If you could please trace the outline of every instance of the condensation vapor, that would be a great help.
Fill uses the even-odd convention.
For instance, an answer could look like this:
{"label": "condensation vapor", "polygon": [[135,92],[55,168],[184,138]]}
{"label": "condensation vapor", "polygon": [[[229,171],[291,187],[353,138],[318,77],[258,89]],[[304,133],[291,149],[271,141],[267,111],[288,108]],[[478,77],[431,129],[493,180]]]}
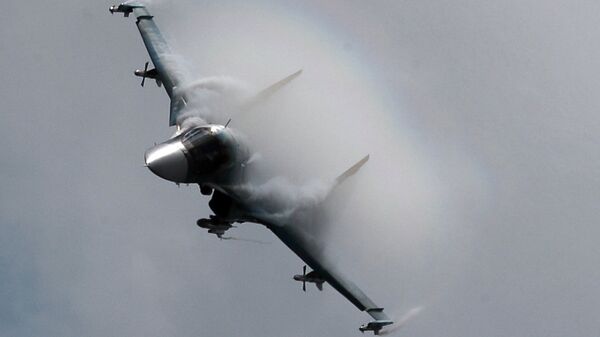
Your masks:
{"label": "condensation vapor", "polygon": [[[230,127],[246,135],[261,167],[268,167],[268,174],[239,187],[260,204],[266,205],[273,214],[282,218],[303,219],[317,238],[328,243],[325,252],[359,285],[370,284],[365,290],[378,302],[380,298],[396,298],[401,295],[405,303],[422,303],[422,294],[441,293],[446,285],[436,281],[422,282],[423,278],[434,279],[428,266],[442,258],[452,262],[437,266],[436,272],[443,274],[447,285],[458,272],[462,251],[443,250],[450,245],[448,234],[458,222],[441,215],[445,203],[453,197],[445,195],[445,187],[433,168],[437,159],[421,144],[418,134],[402,123],[403,108],[371,71],[360,55],[351,49],[351,37],[338,37],[310,22],[305,23],[273,8],[261,8],[261,16],[243,14],[256,8],[237,3],[234,11],[229,5],[210,4],[202,7],[194,16],[177,13],[170,26],[170,34],[178,37],[178,49],[202,76],[186,88],[198,93],[194,109],[184,114],[186,121],[210,120],[222,124],[232,119]],[[303,74],[261,105],[242,111],[237,110],[238,103],[299,69],[303,69]],[[452,174],[463,182],[472,197],[480,195],[480,180],[468,160],[464,160]],[[333,179],[369,153],[371,159],[359,172],[337,189],[332,201],[327,198]],[[389,274],[385,289],[370,277],[391,268],[402,272]],[[325,206],[321,213],[314,217],[306,210],[314,210],[316,205]],[[412,284],[406,282],[408,274],[413,274]]]}
{"label": "condensation vapor", "polygon": [[[228,122],[227,116],[233,116],[244,112],[244,107],[253,97],[253,93],[243,81],[229,76],[217,76],[205,77],[194,80],[189,80],[189,73],[185,68],[184,58],[177,54],[167,55],[165,66],[171,71],[177,74],[183,81],[174,91],[174,96],[183,95],[187,98],[186,105],[182,113],[178,116],[177,123],[180,127],[176,135],[190,128],[208,124],[224,124]],[[256,174],[249,174],[249,179],[243,184],[236,187],[239,195],[243,195],[250,203],[269,213],[270,218],[287,223],[301,211],[305,214],[319,209],[332,188],[333,180],[329,181],[314,178],[302,183],[293,183],[282,173],[276,173],[267,179],[261,179],[269,172],[273,172],[268,167],[268,163],[259,163],[265,158],[259,154],[265,145],[251,146],[252,155],[249,164],[257,168],[253,172],[261,171]]]}
{"label": "condensation vapor", "polygon": [[246,96],[248,91],[245,84],[241,81],[228,76],[219,76],[203,78],[183,84],[176,94],[186,93],[188,100],[185,110],[180,115],[177,122],[180,125],[182,130],[195,126],[210,123],[226,124],[227,120],[223,120],[223,116],[227,116],[233,114],[239,107],[240,103]]}
{"label": "condensation vapor", "polygon": [[[257,92],[252,90],[244,81],[228,75],[211,76],[194,79],[190,76],[189,65],[184,56],[175,53],[164,56],[165,67],[182,81],[174,90],[174,97],[185,95],[187,102],[177,120],[178,129],[174,135],[194,127],[209,124],[226,124],[229,116],[237,116],[242,113],[257,113],[251,110],[264,110],[265,106],[250,107],[248,103],[252,101]],[[251,166],[258,167],[251,172],[263,171],[256,174],[249,174],[249,179],[243,184],[236,187],[239,194],[245,196],[249,202],[267,212],[272,219],[288,223],[301,212],[305,214],[313,212],[319,212],[323,203],[333,187],[333,179],[327,180],[314,177],[300,183],[294,183],[282,172],[277,173],[268,168],[270,163],[258,163],[265,160],[260,153],[267,148],[265,144],[255,144],[251,148]],[[267,179],[262,179],[266,175],[273,175]],[[269,132],[269,127],[261,129]]]}
{"label": "condensation vapor", "polygon": [[394,320],[394,325],[381,331],[379,335],[390,335],[395,333],[399,330],[404,327],[410,322],[414,319],[424,310],[424,306],[419,306],[411,309],[402,316]]}

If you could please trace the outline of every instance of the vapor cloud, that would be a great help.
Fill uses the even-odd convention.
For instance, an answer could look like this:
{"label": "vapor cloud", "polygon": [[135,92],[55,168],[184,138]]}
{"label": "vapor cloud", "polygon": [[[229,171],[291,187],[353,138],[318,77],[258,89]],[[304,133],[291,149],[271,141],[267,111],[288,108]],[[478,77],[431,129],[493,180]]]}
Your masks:
{"label": "vapor cloud", "polygon": [[177,88],[175,95],[185,94],[188,100],[185,110],[179,115],[177,123],[180,125],[182,130],[195,126],[202,125],[209,123],[215,123],[223,125],[227,122],[227,116],[235,115],[238,111],[242,102],[250,95],[248,87],[240,80],[224,76],[218,77],[208,77],[182,84],[181,88]]}
{"label": "vapor cloud", "polygon": [[389,328],[387,328],[381,331],[380,335],[389,335],[395,333],[405,326],[414,319],[424,310],[424,306],[419,306],[411,309],[402,316],[394,320],[394,324]]}

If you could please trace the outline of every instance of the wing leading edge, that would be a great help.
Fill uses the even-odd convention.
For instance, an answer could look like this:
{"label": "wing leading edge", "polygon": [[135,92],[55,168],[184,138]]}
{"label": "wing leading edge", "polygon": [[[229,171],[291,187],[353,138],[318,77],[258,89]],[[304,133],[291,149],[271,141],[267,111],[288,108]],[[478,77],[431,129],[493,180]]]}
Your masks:
{"label": "wing leading edge", "polygon": [[127,17],[132,13],[136,16],[136,24],[140,33],[151,60],[155,68],[156,77],[164,86],[167,93],[171,100],[169,123],[170,126],[176,125],[178,114],[186,104],[185,96],[177,92],[177,87],[185,83],[184,69],[181,63],[171,51],[168,45],[154,21],[153,17],[142,3],[133,1],[129,1],[116,6],[110,6],[110,13],[121,12]]}

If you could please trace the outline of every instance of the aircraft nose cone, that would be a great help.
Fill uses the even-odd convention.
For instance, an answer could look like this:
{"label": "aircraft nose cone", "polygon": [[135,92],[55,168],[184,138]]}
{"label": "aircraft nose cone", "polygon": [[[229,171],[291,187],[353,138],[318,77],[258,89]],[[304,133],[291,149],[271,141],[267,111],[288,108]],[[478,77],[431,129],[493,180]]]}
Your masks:
{"label": "aircraft nose cone", "polygon": [[145,156],[145,162],[147,167],[156,175],[164,179],[175,182],[186,182],[188,170],[188,165],[187,160],[182,150],[184,145],[179,141],[160,144],[146,151]]}

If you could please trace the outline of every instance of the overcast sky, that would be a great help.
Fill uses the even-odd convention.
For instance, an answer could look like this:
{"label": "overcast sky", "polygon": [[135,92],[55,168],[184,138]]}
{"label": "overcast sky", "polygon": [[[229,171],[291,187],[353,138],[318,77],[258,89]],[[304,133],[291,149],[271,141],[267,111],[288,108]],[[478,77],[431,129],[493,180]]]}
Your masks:
{"label": "overcast sky", "polygon": [[[408,336],[597,336],[600,331],[600,225],[600,148],[600,3],[593,1],[306,1],[154,1],[150,5],[158,25],[198,78],[223,74],[244,81],[250,90],[262,88],[302,67],[304,73],[261,111],[233,117],[232,126],[245,132],[266,160],[297,182],[316,177],[333,178],[368,152],[372,159],[346,188],[346,206],[337,210],[329,250],[353,281],[397,319],[416,306],[425,308],[395,335]],[[6,1],[0,11],[0,274],[0,336],[352,336],[368,318],[328,285],[321,294],[311,284],[306,294],[292,277],[304,264],[263,227],[249,224],[235,230],[236,236],[266,241],[270,244],[218,240],[195,226],[195,220],[210,213],[196,186],[178,187],[151,174],[143,165],[143,151],[173,133],[168,127],[168,97],[151,83],[142,88],[132,72],[149,60],[132,18],[108,14],[109,1],[58,1]]]}

